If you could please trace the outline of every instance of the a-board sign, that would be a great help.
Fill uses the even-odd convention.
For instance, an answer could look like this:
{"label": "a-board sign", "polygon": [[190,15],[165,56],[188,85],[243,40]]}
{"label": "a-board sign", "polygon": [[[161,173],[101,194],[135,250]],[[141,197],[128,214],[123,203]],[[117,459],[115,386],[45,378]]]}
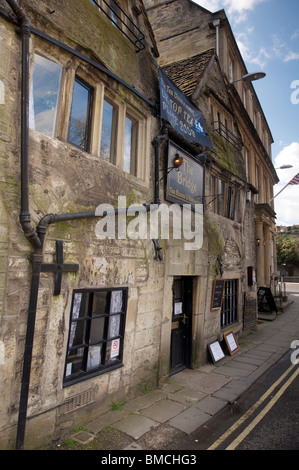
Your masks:
{"label": "a-board sign", "polygon": [[213,362],[216,363],[220,361],[225,358],[225,355],[223,351],[219,342],[220,341],[215,341],[212,343],[208,344],[208,348],[212,358]]}
{"label": "a-board sign", "polygon": [[238,344],[235,336],[233,331],[232,330],[225,333],[224,332],[224,337],[228,350],[230,354],[231,355],[235,354],[240,348]]}
{"label": "a-board sign", "polygon": [[274,310],[277,314],[277,309],[275,301],[270,288],[262,287],[260,287],[258,291],[258,310],[262,312],[264,311],[268,311],[273,312]]}
{"label": "a-board sign", "polygon": [[214,281],[212,294],[211,309],[212,310],[221,310],[222,306],[223,297],[224,293],[225,279],[217,278]]}

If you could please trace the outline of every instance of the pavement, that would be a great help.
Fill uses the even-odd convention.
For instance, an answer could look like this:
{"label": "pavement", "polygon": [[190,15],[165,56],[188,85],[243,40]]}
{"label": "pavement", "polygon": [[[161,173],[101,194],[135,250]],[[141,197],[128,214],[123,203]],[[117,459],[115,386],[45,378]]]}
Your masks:
{"label": "pavement", "polygon": [[291,343],[299,338],[299,284],[294,285],[288,284],[288,301],[282,305],[282,310],[277,315],[265,314],[259,316],[258,323],[255,329],[244,332],[238,340],[240,350],[232,356],[227,356],[222,361],[215,364],[211,362],[192,370],[186,369],[168,378],[167,382],[160,387],[125,403],[120,409],[107,412],[86,425],[86,431],[80,431],[72,435],[72,439],[82,444],[92,441],[104,428],[108,427],[122,432],[125,437],[123,450],[164,450],[167,445],[183,436],[189,435],[200,427],[206,425],[210,419],[226,407],[237,401],[251,385],[286,353],[291,349]]}

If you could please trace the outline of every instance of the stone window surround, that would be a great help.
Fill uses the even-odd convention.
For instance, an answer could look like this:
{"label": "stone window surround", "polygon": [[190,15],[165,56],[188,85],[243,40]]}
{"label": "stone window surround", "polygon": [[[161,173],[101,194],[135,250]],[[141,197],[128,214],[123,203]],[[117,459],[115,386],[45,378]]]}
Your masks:
{"label": "stone window surround", "polygon": [[[31,52],[31,79],[34,62],[34,54],[40,55],[58,64],[63,67],[57,110],[57,116],[54,137],[68,144],[68,135],[74,82],[76,77],[87,83],[93,90],[93,105],[89,154],[100,158],[100,146],[102,122],[102,114],[104,98],[106,97],[118,107],[118,115],[117,136],[114,140],[117,142],[113,165],[120,169],[124,177],[135,183],[148,186],[150,169],[149,165],[150,155],[150,117],[148,112],[138,99],[124,87],[90,66],[80,62],[79,58],[73,57],[70,61],[69,56],[61,54],[59,48],[51,47],[51,52],[43,50],[39,39],[36,39],[37,48],[34,43]],[[125,123],[125,116],[128,115],[138,123],[136,150],[136,161],[134,167],[135,174],[123,172],[124,135]]]}
{"label": "stone window surround", "polygon": [[[80,382],[123,366],[123,352],[128,296],[128,287],[120,287],[118,288],[74,289],[70,317],[69,335],[65,361],[65,370],[63,384],[64,387]],[[78,322],[85,325],[83,343],[77,347],[73,345],[76,329],[73,330],[73,326],[78,324]],[[72,370],[73,364],[77,357],[76,355],[68,362],[68,352],[71,356],[71,350],[78,351],[83,350],[81,359],[83,367],[73,372]],[[106,300],[105,311],[94,311],[95,299],[96,294],[106,294]],[[117,293],[122,292],[122,305],[120,309],[112,310],[112,296],[113,292]],[[92,333],[92,326],[93,322],[98,320],[103,321],[102,326],[97,325],[97,329],[102,332],[102,336],[97,338]],[[99,364],[92,364],[90,357],[96,360],[96,348],[100,347]],[[113,354],[112,347],[114,340],[118,341],[118,346],[117,355]],[[75,295],[81,295],[79,307],[80,311],[75,306]],[[118,325],[111,324],[111,318],[119,317]],[[113,332],[114,326],[118,327],[118,332]],[[83,305],[83,309],[84,315],[81,314],[81,305]],[[91,348],[94,353],[89,353]],[[85,294],[87,302],[83,297]],[[77,359],[80,361],[80,354]]]}
{"label": "stone window surround", "polygon": [[[240,186],[233,181],[232,181],[220,172],[212,170],[210,176],[210,201],[210,205],[211,211],[218,215],[226,218],[236,223],[240,223],[241,217],[241,207]],[[223,206],[223,213],[219,215],[218,208],[218,190],[219,186],[218,183],[220,179],[224,183]],[[213,181],[216,182],[216,190],[217,194],[214,193]],[[229,200],[229,188],[233,189],[231,194],[230,192],[230,203]],[[237,220],[235,220],[235,210],[237,210]],[[230,206],[229,210],[231,214],[228,214],[228,203]],[[236,200],[236,195],[239,195],[239,199]],[[236,201],[237,201],[238,207],[236,207]]]}

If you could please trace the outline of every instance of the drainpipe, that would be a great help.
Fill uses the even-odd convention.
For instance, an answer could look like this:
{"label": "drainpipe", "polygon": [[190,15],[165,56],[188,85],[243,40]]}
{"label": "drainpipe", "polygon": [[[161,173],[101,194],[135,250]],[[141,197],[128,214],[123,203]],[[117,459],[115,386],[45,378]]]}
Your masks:
{"label": "drainpipe", "polygon": [[213,25],[216,29],[216,54],[218,58],[219,56],[219,31],[220,23],[220,19],[218,19],[213,21]]}
{"label": "drainpipe", "polygon": [[21,100],[21,206],[19,219],[25,235],[30,242],[34,247],[35,251],[32,256],[32,274],[26,336],[23,364],[23,371],[22,375],[16,445],[17,450],[23,450],[26,420],[32,355],[38,290],[42,260],[42,248],[40,240],[37,233],[31,225],[31,219],[29,209],[29,50],[30,28],[28,19],[24,11],[15,0],[6,0],[13,12],[16,16],[20,29],[22,44]]}
{"label": "drainpipe", "polygon": [[162,130],[163,134],[158,134],[153,140],[153,145],[155,149],[155,177],[154,198],[154,204],[158,205],[159,206],[161,201],[160,200],[160,180],[159,175],[160,145],[162,141],[167,139],[168,137],[168,131],[166,127],[165,126]]}
{"label": "drainpipe", "polygon": [[29,211],[29,51],[30,25],[27,17],[23,9],[18,4],[16,0],[6,0],[16,16],[20,29],[22,44],[22,65],[21,88],[21,207],[19,219],[25,235],[28,239],[35,247],[40,248],[41,245],[36,232],[31,225],[31,219]]}

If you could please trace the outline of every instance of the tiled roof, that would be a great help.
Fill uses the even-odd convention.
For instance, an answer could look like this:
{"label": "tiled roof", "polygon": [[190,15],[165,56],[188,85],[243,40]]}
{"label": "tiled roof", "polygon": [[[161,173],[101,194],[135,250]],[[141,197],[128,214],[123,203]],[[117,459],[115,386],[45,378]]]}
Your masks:
{"label": "tiled roof", "polygon": [[201,78],[211,58],[215,54],[214,47],[202,53],[186,59],[172,63],[162,67],[163,70],[180,90],[187,96],[191,97],[195,88],[197,84]]}

